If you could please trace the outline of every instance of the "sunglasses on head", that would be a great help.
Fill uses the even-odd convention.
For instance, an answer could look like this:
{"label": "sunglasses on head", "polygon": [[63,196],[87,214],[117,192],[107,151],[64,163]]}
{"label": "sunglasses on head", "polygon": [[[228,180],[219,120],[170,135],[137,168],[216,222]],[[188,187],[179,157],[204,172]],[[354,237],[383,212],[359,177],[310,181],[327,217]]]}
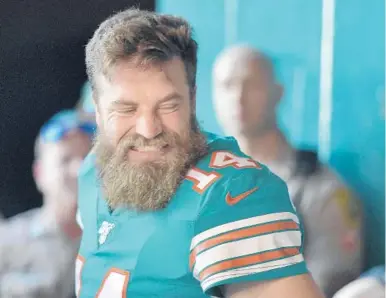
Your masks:
{"label": "sunglasses on head", "polygon": [[91,137],[94,136],[96,129],[96,125],[91,122],[82,122],[74,115],[66,114],[61,117],[55,116],[45,124],[43,126],[40,131],[40,137],[43,142],[57,142],[61,140],[70,132],[76,130],[82,132]]}

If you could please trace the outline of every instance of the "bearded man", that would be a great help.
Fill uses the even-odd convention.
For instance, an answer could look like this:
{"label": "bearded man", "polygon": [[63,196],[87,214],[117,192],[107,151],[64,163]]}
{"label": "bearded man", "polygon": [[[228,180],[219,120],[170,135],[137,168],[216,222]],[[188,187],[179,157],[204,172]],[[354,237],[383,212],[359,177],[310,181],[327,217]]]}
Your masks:
{"label": "bearded man", "polygon": [[126,10],[111,17],[101,24],[86,47],[86,65],[95,103],[98,132],[94,148],[83,165],[79,180],[79,220],[84,230],[76,268],[78,297],[170,297],[197,298],[213,296],[230,298],[257,297],[269,298],[275,297],[317,298],[322,296],[308,273],[302,254],[302,232],[301,225],[289,198],[285,183],[263,166],[242,153],[234,138],[223,138],[201,131],[197,123],[195,112],[197,46],[188,23],[181,18],[136,10]]}

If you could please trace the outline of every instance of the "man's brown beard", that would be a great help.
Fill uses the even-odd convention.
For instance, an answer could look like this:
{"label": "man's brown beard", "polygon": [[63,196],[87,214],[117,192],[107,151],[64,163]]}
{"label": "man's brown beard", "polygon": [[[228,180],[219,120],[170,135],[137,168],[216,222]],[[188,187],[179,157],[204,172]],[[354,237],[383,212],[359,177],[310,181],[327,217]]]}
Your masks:
{"label": "man's brown beard", "polygon": [[[108,205],[113,209],[121,207],[143,211],[150,210],[157,210],[166,207],[185,175],[188,169],[207,153],[207,148],[206,139],[195,125],[185,136],[180,136],[173,132],[165,132],[155,138],[150,140],[138,135],[124,137],[120,142],[115,149],[108,144],[103,134],[97,134],[94,149],[101,185]],[[127,154],[132,147],[151,146],[161,146],[167,144],[174,152],[157,161],[136,163],[128,161]]]}

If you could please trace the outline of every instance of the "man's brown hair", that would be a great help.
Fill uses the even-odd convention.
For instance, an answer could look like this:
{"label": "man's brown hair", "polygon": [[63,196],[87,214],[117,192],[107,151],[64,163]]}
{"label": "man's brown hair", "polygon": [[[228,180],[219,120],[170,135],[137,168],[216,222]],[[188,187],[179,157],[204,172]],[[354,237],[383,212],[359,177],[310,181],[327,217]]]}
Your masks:
{"label": "man's brown hair", "polygon": [[175,16],[158,14],[153,12],[143,11],[136,9],[128,9],[112,16],[103,22],[96,31],[86,47],[86,65],[87,73],[93,89],[95,91],[95,81],[96,75],[108,75],[108,71],[117,61],[124,60],[128,60],[144,66],[155,63],[161,63],[177,57],[183,61],[185,68],[188,82],[191,92],[195,90],[196,80],[197,56],[197,43],[192,37],[192,27],[183,19]]}

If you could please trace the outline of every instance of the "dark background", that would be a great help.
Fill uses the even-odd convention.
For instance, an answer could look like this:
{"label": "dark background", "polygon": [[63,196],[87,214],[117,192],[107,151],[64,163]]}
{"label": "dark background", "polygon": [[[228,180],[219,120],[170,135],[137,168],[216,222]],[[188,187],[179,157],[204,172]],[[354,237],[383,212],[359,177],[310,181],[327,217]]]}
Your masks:
{"label": "dark background", "polygon": [[133,1],[125,0],[37,0],[33,1],[9,0],[0,0],[0,211],[6,218],[29,209],[41,205],[41,197],[37,191],[32,176],[31,167],[33,159],[33,143],[40,127],[48,118],[61,109],[73,107],[79,97],[80,88],[86,79],[84,63],[84,46],[100,22],[113,13],[125,8],[135,5],[143,9],[154,10],[154,0]]}

